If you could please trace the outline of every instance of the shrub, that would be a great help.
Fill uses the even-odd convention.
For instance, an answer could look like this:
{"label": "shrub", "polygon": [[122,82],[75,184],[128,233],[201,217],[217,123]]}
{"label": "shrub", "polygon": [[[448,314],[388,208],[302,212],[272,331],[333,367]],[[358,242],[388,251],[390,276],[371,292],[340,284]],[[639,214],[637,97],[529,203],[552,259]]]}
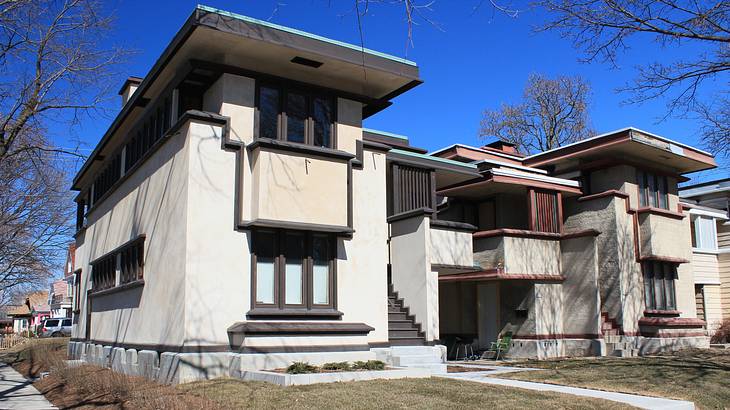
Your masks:
{"label": "shrub", "polygon": [[347,362],[329,362],[331,363],[326,363],[322,365],[321,366],[322,369],[326,370],[330,370],[341,371],[349,370],[353,367]]}
{"label": "shrub", "polygon": [[353,369],[368,370],[385,370],[385,363],[379,360],[369,360],[366,362],[360,361],[356,361],[353,365]]}
{"label": "shrub", "polygon": [[295,362],[286,368],[286,372],[290,374],[296,374],[313,373],[318,369],[316,367],[311,365],[307,362]]}
{"label": "shrub", "polygon": [[730,343],[730,318],[725,319],[717,329],[711,338],[711,343],[715,343],[719,344],[724,343]]}

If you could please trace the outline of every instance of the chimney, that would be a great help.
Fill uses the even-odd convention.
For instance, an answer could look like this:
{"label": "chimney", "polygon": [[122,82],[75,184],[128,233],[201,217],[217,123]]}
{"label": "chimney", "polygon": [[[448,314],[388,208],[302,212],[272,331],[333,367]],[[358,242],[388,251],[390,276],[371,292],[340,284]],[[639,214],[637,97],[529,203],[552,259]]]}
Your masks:
{"label": "chimney", "polygon": [[119,94],[122,98],[122,106],[123,108],[131,98],[134,93],[142,82],[142,78],[131,76],[126,79],[126,80],[119,91]]}
{"label": "chimney", "polygon": [[495,151],[499,151],[507,154],[521,156],[517,150],[515,144],[502,140],[498,140],[483,146],[482,149]]}

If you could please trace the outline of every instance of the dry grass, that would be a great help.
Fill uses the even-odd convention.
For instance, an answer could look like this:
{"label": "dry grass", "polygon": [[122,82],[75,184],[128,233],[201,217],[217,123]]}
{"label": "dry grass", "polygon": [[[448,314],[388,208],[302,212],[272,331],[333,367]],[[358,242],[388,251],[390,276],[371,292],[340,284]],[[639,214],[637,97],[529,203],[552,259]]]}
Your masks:
{"label": "dry grass", "polygon": [[278,409],[283,408],[312,409],[477,409],[491,408],[530,409],[624,409],[629,407],[617,403],[558,394],[492,386],[480,383],[437,378],[423,379],[382,380],[283,387],[265,383],[249,382],[233,379],[223,379],[185,384],[177,386],[180,391],[195,392],[216,401],[226,408]]}
{"label": "dry grass", "polygon": [[502,374],[497,377],[591,388],[604,390],[647,395],[693,401],[699,408],[710,409],[730,409],[730,350],[708,349],[710,350],[687,350],[665,355],[635,358],[603,358],[567,359],[544,361],[527,361],[518,365],[546,369],[542,371]]}

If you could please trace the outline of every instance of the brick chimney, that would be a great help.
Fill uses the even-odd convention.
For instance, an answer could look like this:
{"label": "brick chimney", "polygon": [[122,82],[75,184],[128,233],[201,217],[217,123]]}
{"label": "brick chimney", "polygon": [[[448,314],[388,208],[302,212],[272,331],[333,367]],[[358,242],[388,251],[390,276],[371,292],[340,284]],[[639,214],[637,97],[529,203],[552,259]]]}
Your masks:
{"label": "brick chimney", "polygon": [[134,93],[142,82],[142,78],[130,76],[125,81],[118,93],[122,99],[122,106],[123,108],[131,98]]}
{"label": "brick chimney", "polygon": [[497,141],[484,145],[482,149],[502,152],[511,155],[522,156],[517,150],[515,144],[502,140],[497,140]]}

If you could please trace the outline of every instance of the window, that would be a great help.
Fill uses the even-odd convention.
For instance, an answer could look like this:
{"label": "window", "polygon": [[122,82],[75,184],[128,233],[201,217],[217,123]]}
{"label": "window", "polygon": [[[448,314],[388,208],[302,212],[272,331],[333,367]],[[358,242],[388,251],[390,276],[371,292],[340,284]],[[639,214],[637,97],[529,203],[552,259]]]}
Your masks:
{"label": "window", "polygon": [[276,139],[322,147],[333,147],[332,137],[334,128],[334,98],[294,89],[290,90],[272,85],[259,85],[258,90],[258,138]]}
{"label": "window", "polygon": [[113,251],[99,258],[91,263],[92,267],[91,275],[93,292],[109,289],[121,285],[132,283],[143,279],[144,254],[144,236],[141,236],[125,244]]}
{"label": "window", "polygon": [[253,237],[253,270],[254,308],[301,309],[334,308],[334,253],[335,240],[331,235],[299,231],[277,230],[256,230]]}
{"label": "window", "polygon": [[44,327],[57,327],[59,322],[58,320],[49,320],[51,319],[44,321]]}
{"label": "window", "polygon": [[68,326],[72,326],[72,323],[71,319],[64,319],[62,322],[62,326],[66,327]]}
{"label": "window", "polygon": [[674,281],[677,277],[676,272],[676,264],[663,262],[651,261],[643,263],[644,283],[644,289],[646,308],[650,310],[676,310],[675,284]]}
{"label": "window", "polygon": [[692,237],[692,244],[693,248],[712,251],[717,250],[717,237],[715,220],[710,217],[698,215],[692,215],[690,221],[691,221]]}
{"label": "window", "polygon": [[639,190],[640,207],[652,207],[665,209],[669,209],[668,200],[668,182],[666,176],[659,176],[643,171],[637,171],[637,182]]}
{"label": "window", "polygon": [[546,191],[532,190],[530,194],[531,214],[530,229],[534,231],[554,233],[560,233],[562,222],[559,213],[558,195],[554,192]]}
{"label": "window", "polygon": [[74,304],[74,311],[80,311],[81,288],[82,276],[82,270],[80,269],[74,272],[74,288],[73,292]]}

